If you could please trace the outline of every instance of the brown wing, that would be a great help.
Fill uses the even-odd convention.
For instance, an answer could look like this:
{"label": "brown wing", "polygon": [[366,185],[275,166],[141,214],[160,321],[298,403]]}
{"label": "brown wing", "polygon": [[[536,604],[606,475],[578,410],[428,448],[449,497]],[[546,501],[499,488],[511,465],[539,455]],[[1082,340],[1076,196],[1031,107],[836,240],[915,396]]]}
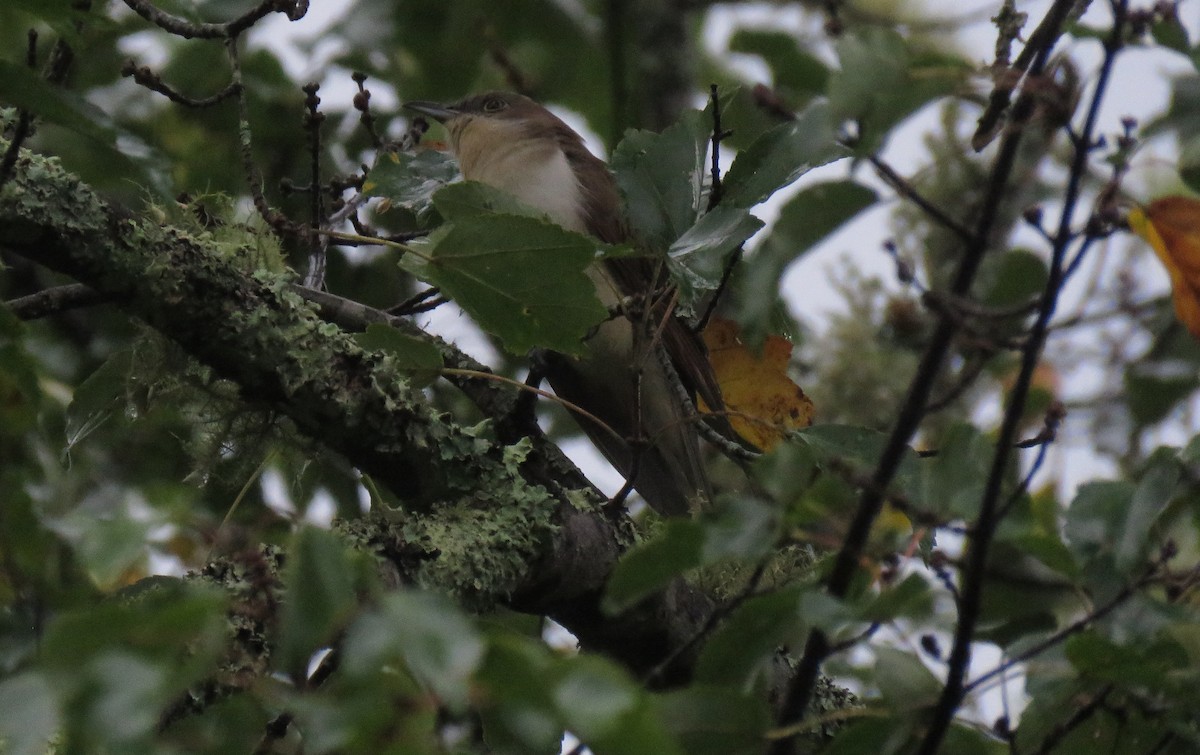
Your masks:
{"label": "brown wing", "polygon": [[[578,175],[592,178],[583,183],[585,222],[589,232],[604,243],[617,244],[629,241],[631,236],[623,222],[621,198],[614,179],[606,164],[588,151],[576,133],[564,126],[555,132],[560,145]],[[693,396],[699,395],[710,408],[719,409],[725,406],[703,341],[683,320],[671,315],[663,328],[662,343],[683,384]],[[661,262],[646,257],[628,257],[606,260],[606,269],[622,294],[629,296],[668,286],[669,280]],[[663,315],[659,312],[656,321]]]}
{"label": "brown wing", "polygon": [[[661,342],[685,387],[694,396],[699,395],[709,407],[718,408],[723,406],[718,385],[703,341],[681,318],[671,315],[662,329]],[[667,277],[661,263],[647,258],[612,258],[605,262],[607,270],[621,292],[627,295],[644,294],[649,286],[664,283]],[[664,296],[655,297],[665,305],[670,297]],[[660,311],[653,314],[656,323],[663,315]]]}

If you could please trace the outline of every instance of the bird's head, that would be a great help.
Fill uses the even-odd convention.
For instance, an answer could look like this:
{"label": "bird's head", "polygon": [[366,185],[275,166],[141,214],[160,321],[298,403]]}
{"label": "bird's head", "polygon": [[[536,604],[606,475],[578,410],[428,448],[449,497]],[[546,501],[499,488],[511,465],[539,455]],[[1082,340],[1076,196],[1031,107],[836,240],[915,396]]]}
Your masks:
{"label": "bird's head", "polygon": [[530,98],[511,92],[493,91],[471,96],[454,104],[419,101],[405,103],[406,108],[434,119],[445,125],[450,137],[451,146],[457,154],[479,149],[498,148],[518,140],[552,138],[555,132],[567,128],[559,118]]}

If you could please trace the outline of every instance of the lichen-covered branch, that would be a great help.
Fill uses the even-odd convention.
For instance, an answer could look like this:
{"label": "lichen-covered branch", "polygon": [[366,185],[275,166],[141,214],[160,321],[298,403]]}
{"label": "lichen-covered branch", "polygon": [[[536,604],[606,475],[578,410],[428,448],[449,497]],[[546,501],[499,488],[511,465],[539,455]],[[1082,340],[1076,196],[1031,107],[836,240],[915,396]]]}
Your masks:
{"label": "lichen-covered branch", "polygon": [[[681,582],[621,618],[606,617],[597,607],[605,578],[633,538],[627,519],[598,511],[596,495],[540,435],[507,444],[459,426],[429,406],[390,357],[364,350],[338,326],[320,319],[316,308],[297,293],[287,276],[263,271],[249,274],[207,237],[134,216],[110,206],[55,161],[22,151],[11,181],[0,190],[0,247],[76,278],[179,343],[190,354],[240,386],[244,397],[285,414],[305,433],[334,450],[406,501],[403,515],[377,515],[356,524],[352,535],[398,568],[401,581],[449,593],[477,606],[501,601],[515,608],[553,617],[575,632],[585,647],[610,654],[639,672],[646,672],[691,638],[713,609],[708,597]],[[687,678],[694,654],[682,654],[663,680],[668,684]]]}

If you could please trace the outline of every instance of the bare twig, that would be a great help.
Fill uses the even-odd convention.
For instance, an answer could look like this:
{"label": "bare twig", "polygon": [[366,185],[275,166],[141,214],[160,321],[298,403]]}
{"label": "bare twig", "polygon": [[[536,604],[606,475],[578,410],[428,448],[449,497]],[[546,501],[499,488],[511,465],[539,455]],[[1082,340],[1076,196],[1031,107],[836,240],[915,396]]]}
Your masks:
{"label": "bare twig", "polygon": [[743,588],[735,595],[714,610],[712,612],[698,631],[678,646],[644,676],[644,681],[649,684],[658,680],[676,659],[710,634],[730,614],[756,593],[767,569],[767,560],[759,563]]}
{"label": "bare twig", "polygon": [[360,112],[359,120],[371,141],[373,147],[378,150],[382,148],[383,142],[375,128],[375,119],[369,107],[371,93],[364,85],[367,78],[366,74],[357,71],[352,74],[352,78],[358,89],[352,101],[353,107]]}
{"label": "bare twig", "polygon": [[[929,397],[958,328],[955,318],[943,314],[939,319],[873,474],[873,485],[863,489],[855,516],[842,547],[837,554],[827,582],[828,593],[839,598],[845,595],[855,574],[871,528],[883,505],[881,491],[886,489],[899,468],[910,439],[924,416]],[[962,297],[968,293],[988,247],[988,242],[1015,165],[1023,133],[1018,129],[1006,133],[994,162],[975,230],[962,255],[951,288],[951,295]],[[828,652],[829,642],[823,631],[813,630],[809,635],[803,654],[780,707],[779,725],[786,726],[804,716],[822,664]],[[1039,71],[1043,68],[1060,33],[1062,23],[1073,4],[1072,0],[1056,0],[1047,13],[1045,24],[1052,32],[1042,36],[1032,67]],[[774,755],[784,755],[794,750],[794,740],[782,740],[773,747]],[[1027,98],[1021,98],[1016,106],[1030,113],[1034,104]]]}
{"label": "bare twig", "polygon": [[125,4],[135,12],[149,22],[174,35],[188,39],[233,39],[272,12],[284,13],[291,21],[299,20],[306,13],[308,3],[291,0],[263,0],[255,7],[243,15],[224,23],[211,23],[193,22],[165,12],[146,0],[125,0]]}
{"label": "bare twig", "polygon": [[[711,139],[711,184],[707,207],[710,212],[719,204],[723,194],[719,165],[721,141],[729,136],[730,132],[723,130],[721,125],[719,96],[717,83],[710,84],[710,100],[713,112],[713,125]],[[744,246],[740,244],[730,255],[726,263],[720,280],[695,328],[697,332],[702,331],[707,325],[718,304],[735,268],[742,258]]]}
{"label": "bare twig", "polygon": [[439,288],[432,287],[423,290],[396,305],[389,307],[386,311],[389,315],[400,316],[408,316],[429,311],[448,301],[441,293]]}
{"label": "bare twig", "polygon": [[210,96],[202,98],[192,98],[184,95],[171,88],[159,75],[155,73],[147,66],[138,66],[131,60],[126,60],[121,69],[121,76],[126,77],[131,77],[137,84],[165,96],[173,102],[187,107],[202,108],[215,105],[239,94],[241,83],[232,82],[219,92]]}
{"label": "bare twig", "polygon": [[[303,122],[309,138],[310,164],[310,223],[312,228],[322,228],[325,222],[323,204],[324,193],[321,187],[320,163],[321,145],[320,127],[326,117],[319,110],[320,99],[317,95],[319,90],[319,83],[309,83],[304,86],[306,111]],[[326,255],[328,244],[326,237],[311,235],[309,241],[311,247],[308,270],[305,277],[305,285],[310,288],[321,289],[325,287]]]}
{"label": "bare twig", "polygon": [[1015,441],[1032,381],[1064,281],[1068,248],[1072,242],[1071,225],[1093,145],[1091,141],[1114,61],[1122,46],[1127,6],[1126,0],[1114,4],[1113,28],[1105,44],[1105,55],[1072,161],[1041,306],[1022,356],[1021,368],[1010,395],[998,436],[996,449],[970,542],[967,566],[963,573],[958,619],[954,634],[954,643],[948,659],[945,685],[931,716],[929,727],[918,751],[922,755],[931,755],[938,751],[965,693],[964,680],[970,661],[976,626],[981,608],[989,547],[1001,520],[1002,508],[999,502],[1009,460],[1008,447]]}
{"label": "bare twig", "polygon": [[968,693],[977,689],[994,678],[1060,644],[1070,637],[1088,628],[1125,603],[1142,588],[1156,580],[1159,575],[1159,566],[1155,565],[1142,576],[1126,585],[1106,603],[1085,616],[1016,654],[1009,657],[994,668],[982,674],[963,688]]}
{"label": "bare twig", "polygon": [[43,290],[36,293],[6,301],[5,306],[12,310],[19,319],[26,321],[33,320],[72,309],[89,306],[104,302],[106,298],[85,284],[69,284]]}
{"label": "bare twig", "polygon": [[884,181],[901,196],[910,201],[936,222],[950,230],[963,240],[967,240],[971,238],[972,231],[948,215],[926,198],[906,179],[898,173],[878,155],[872,154],[868,159],[880,177]]}

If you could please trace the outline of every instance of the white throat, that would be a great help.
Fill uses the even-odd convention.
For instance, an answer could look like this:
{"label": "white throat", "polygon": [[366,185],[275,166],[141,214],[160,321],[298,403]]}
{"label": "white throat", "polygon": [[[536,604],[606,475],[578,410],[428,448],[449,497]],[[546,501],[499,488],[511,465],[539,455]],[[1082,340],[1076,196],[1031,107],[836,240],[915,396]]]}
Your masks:
{"label": "white throat", "polygon": [[[501,124],[482,119],[477,119],[466,127],[456,140],[455,149],[464,178],[488,184],[511,194],[524,203],[543,212],[556,223],[570,230],[586,233],[582,210],[583,200],[582,191],[575,174],[562,150],[550,140],[521,138],[521,134],[507,124]],[[480,133],[485,129],[494,133]],[[491,144],[491,148],[477,148]],[[506,145],[495,149],[496,144]]]}

